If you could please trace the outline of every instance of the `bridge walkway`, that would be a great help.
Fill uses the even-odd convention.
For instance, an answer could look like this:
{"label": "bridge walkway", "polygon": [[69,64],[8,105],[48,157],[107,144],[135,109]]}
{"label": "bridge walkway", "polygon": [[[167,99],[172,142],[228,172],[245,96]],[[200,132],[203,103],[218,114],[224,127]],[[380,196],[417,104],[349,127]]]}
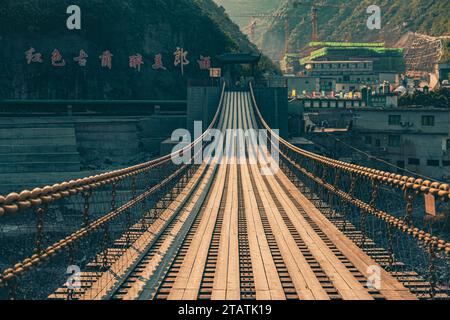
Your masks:
{"label": "bridge walkway", "polygon": [[[270,300],[298,299],[303,300],[367,300],[380,299],[411,300],[416,298],[407,288],[382,268],[339,230],[302,194],[281,170],[276,170],[271,175],[266,173],[277,168],[276,164],[266,148],[259,149],[253,144],[235,137],[227,140],[223,157],[211,157],[209,162],[203,163],[181,193],[131,248],[125,251],[110,269],[97,276],[83,293],[80,299],[150,299],[193,300],[198,299],[231,300],[247,299]],[[221,116],[219,129],[258,129],[250,95],[246,92],[226,92],[224,99],[224,108]],[[380,288],[369,285],[374,276],[373,270],[379,271]],[[61,291],[51,297],[57,298]]]}

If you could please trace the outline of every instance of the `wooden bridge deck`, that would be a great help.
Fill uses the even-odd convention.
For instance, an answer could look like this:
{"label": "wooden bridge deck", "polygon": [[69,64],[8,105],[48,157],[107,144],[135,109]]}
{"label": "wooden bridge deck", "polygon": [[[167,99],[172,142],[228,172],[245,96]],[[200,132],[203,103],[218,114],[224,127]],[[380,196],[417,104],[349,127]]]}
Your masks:
{"label": "wooden bridge deck", "polygon": [[[303,300],[366,300],[381,299],[412,300],[417,298],[407,288],[382,268],[339,230],[306,198],[281,170],[272,175],[262,175],[263,160],[269,161],[270,157],[265,154],[257,153],[258,163],[251,162],[252,158],[241,154],[226,155],[221,164],[214,162],[203,165],[182,192],[147,232],[142,234],[132,247],[121,254],[122,260],[116,259],[111,268],[112,272],[106,271],[92,280],[89,289],[80,294],[79,299],[160,299],[183,300],[208,299],[231,300],[247,299],[270,300],[298,299]],[[223,128],[256,128],[255,118],[251,106],[249,94],[242,92],[230,92],[225,94],[225,102],[221,121]],[[367,284],[373,268],[380,270],[380,288],[372,288]],[[65,293],[60,291],[51,298],[61,298]],[[234,140],[229,149],[237,151],[237,146]]]}

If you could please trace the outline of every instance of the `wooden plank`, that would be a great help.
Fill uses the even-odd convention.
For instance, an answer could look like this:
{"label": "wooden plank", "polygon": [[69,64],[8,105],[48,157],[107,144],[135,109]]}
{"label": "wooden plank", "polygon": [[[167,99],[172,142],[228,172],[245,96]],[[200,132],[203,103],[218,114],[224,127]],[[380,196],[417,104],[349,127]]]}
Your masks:
{"label": "wooden plank", "polygon": [[230,176],[228,183],[228,193],[226,196],[225,208],[220,238],[216,269],[213,286],[211,298],[213,300],[224,300],[226,299],[228,267],[229,267],[229,253],[230,235],[231,213],[232,204],[234,195],[232,188],[233,180],[235,177],[233,171],[229,165],[231,171]]}
{"label": "wooden plank", "polygon": [[180,231],[191,213],[195,203],[199,201],[200,196],[207,186],[207,182],[210,178],[213,172],[211,167],[206,174],[205,177],[198,187],[195,194],[194,194],[186,207],[182,211],[171,232],[164,240],[157,253],[154,254],[142,270],[139,277],[131,284],[126,294],[122,296],[122,300],[132,300],[138,298],[140,293],[146,284],[150,279],[172,243],[176,236]]}
{"label": "wooden plank", "polygon": [[[349,239],[326,218],[290,181],[281,171],[279,175],[282,182],[293,195],[301,202],[303,207],[306,212],[330,239],[336,246],[355,266],[364,276],[369,277],[368,268],[371,266],[380,266],[366,254],[354,243]],[[386,271],[380,267],[382,279],[382,287],[380,291],[386,299],[399,299],[416,300],[417,298],[406,288]]]}
{"label": "wooden plank", "polygon": [[[239,205],[238,190],[238,173],[237,168],[238,164],[232,164],[232,178],[230,182],[232,187],[231,189],[233,197],[232,198],[232,202],[229,235],[229,258],[228,263],[227,286],[226,300],[240,300],[240,270],[238,225],[238,209]],[[242,116],[239,119],[240,123],[238,127],[242,128]],[[242,108],[240,108],[240,114],[242,115]],[[239,153],[243,155],[245,159],[245,153]]]}
{"label": "wooden plank", "polygon": [[[206,211],[189,248],[185,258],[176,278],[172,289],[168,297],[169,300],[194,299],[197,297],[200,286],[209,247],[222,196],[224,185],[226,166],[220,165],[218,176],[211,191],[213,195],[210,200],[205,209]],[[222,123],[222,130],[231,126],[233,122],[233,93],[225,93],[225,102],[224,112],[225,116]],[[222,160],[225,164],[228,160],[226,154]]]}
{"label": "wooden plank", "polygon": [[[240,166],[241,170],[241,175],[247,224],[248,238],[254,278],[256,297],[259,300],[285,300],[286,297],[267,241],[259,212],[258,204],[257,204],[247,165],[247,159],[244,159],[244,164]],[[248,106],[248,92],[242,96],[243,105],[240,107],[243,112],[242,126],[245,130],[249,128]]]}
{"label": "wooden plank", "polygon": [[[230,177],[227,188],[229,190],[225,200],[225,209],[219,243],[219,247],[216,268],[211,296],[211,300],[225,300],[226,296],[228,267],[229,251],[229,231],[231,215],[230,213],[233,199],[232,188],[233,173],[230,173]],[[234,104],[235,94],[232,92],[227,94],[232,99],[228,101],[228,105],[232,113],[231,117],[226,124],[226,128],[230,127],[234,121],[235,118],[233,114],[234,110]],[[228,155],[226,153],[224,159],[228,159]],[[228,152],[228,147],[225,152]]]}
{"label": "wooden plank", "polygon": [[257,165],[251,165],[251,169],[258,189],[271,227],[279,249],[289,273],[298,295],[301,300],[327,300],[330,298],[322,287],[320,283],[296,244],[295,241],[283,221],[281,216],[262,179],[261,173]]}
{"label": "wooden plank", "polygon": [[123,276],[136,260],[139,255],[139,251],[145,250],[149,243],[153,240],[155,236],[163,227],[165,223],[164,223],[163,219],[167,219],[174,214],[176,208],[181,205],[183,197],[190,192],[206,168],[206,165],[202,165],[191,180],[183,190],[181,194],[177,196],[177,201],[170,205],[156,221],[150,226],[148,230],[141,235],[138,240],[134,242],[132,247],[126,250],[120,258],[115,261],[108,271],[102,273],[102,274],[95,282],[80,298],[80,300],[98,300],[103,298],[113,287],[117,282],[116,276]]}
{"label": "wooden plank", "polygon": [[245,210],[247,223],[248,237],[256,293],[257,300],[284,300],[286,299],[281,282],[268,245],[259,213],[258,207],[249,175],[247,165],[242,165],[241,169]]}
{"label": "wooden plank", "polygon": [[168,298],[170,300],[194,300],[197,298],[206,261],[208,251],[220,204],[220,200],[222,196],[226,167],[224,166],[219,166],[218,170],[218,175],[213,186],[212,195],[207,203],[203,217],[186,255],[183,262]]}
{"label": "wooden plank", "polygon": [[268,181],[275,193],[278,199],[283,206],[292,223],[314,257],[319,263],[322,269],[327,275],[344,300],[374,300],[363,286],[344,265],[318,235],[300,213],[281,187],[274,176],[267,176]]}

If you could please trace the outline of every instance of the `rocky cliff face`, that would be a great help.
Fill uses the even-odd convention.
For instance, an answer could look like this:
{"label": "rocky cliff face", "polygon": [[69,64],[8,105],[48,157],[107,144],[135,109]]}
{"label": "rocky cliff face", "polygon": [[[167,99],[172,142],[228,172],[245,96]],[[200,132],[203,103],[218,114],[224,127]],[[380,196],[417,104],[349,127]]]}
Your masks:
{"label": "rocky cliff face", "polygon": [[[238,29],[211,0],[80,0],[76,3],[81,9],[81,30],[67,30],[66,21],[69,16],[66,12],[68,6],[73,2],[69,0],[3,0],[0,5],[0,99],[167,99],[184,98],[186,82],[189,78],[209,78],[208,71],[200,70],[198,61],[201,55],[212,57],[225,52],[242,50],[248,51],[257,50]],[[174,66],[174,52],[178,46],[188,51],[187,58],[190,63],[185,66],[183,75],[180,66]],[[144,62],[140,72],[130,67],[130,56],[140,54]],[[27,62],[26,53],[31,48],[42,55],[42,62]],[[111,69],[102,66],[100,57],[108,49],[112,55]],[[85,66],[81,66],[73,59],[80,54],[81,49],[88,55]],[[157,54],[161,54],[165,69],[152,69]],[[52,66],[51,57],[57,58],[56,48],[61,55],[60,62],[64,59],[65,66]],[[30,54],[28,58],[39,58]]]}

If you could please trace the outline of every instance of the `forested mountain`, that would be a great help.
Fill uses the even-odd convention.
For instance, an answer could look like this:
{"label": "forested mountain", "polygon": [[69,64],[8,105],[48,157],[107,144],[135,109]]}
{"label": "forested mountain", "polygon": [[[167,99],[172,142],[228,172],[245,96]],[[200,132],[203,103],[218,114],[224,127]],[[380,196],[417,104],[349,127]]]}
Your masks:
{"label": "forested mountain", "polygon": [[[81,8],[81,30],[67,30],[66,21],[69,16],[65,10],[75,2],[69,0],[2,0],[0,4],[0,99],[142,99],[181,98],[185,96],[186,79],[208,77],[209,73],[199,68],[200,56],[211,57],[214,66],[214,56],[225,52],[236,51],[246,52],[257,50],[212,0],[79,0],[75,3]],[[181,65],[174,66],[176,47],[188,51],[186,58],[189,62],[181,73]],[[165,68],[154,70],[155,56],[160,54]],[[102,65],[102,58],[107,50],[111,53],[111,65]],[[80,60],[75,60],[82,49],[87,56],[85,66],[80,66]],[[134,56],[134,63],[141,61],[140,70],[130,67],[130,58]],[[52,56],[56,62],[52,66]]]}
{"label": "forested mountain", "polygon": [[[278,5],[274,13],[288,16],[289,22],[289,46],[292,53],[306,46],[311,41],[311,4],[316,3],[318,10],[318,22],[319,30],[318,35],[320,41],[355,41],[359,42],[374,41],[383,41],[390,45],[394,45],[403,35],[409,32],[416,32],[434,36],[450,35],[450,1],[446,0],[340,0],[300,1],[301,5],[294,7],[292,0],[269,1],[259,0],[247,1],[231,0],[215,0],[230,8],[230,2],[236,2],[233,8],[229,10],[230,15],[239,12],[249,12],[250,3],[256,8],[260,1]],[[285,36],[285,17],[268,18],[268,27],[255,42],[260,46],[265,53],[276,59],[283,53]],[[370,5],[378,5],[381,9],[381,30],[368,30],[366,23],[370,15],[366,11]]]}

